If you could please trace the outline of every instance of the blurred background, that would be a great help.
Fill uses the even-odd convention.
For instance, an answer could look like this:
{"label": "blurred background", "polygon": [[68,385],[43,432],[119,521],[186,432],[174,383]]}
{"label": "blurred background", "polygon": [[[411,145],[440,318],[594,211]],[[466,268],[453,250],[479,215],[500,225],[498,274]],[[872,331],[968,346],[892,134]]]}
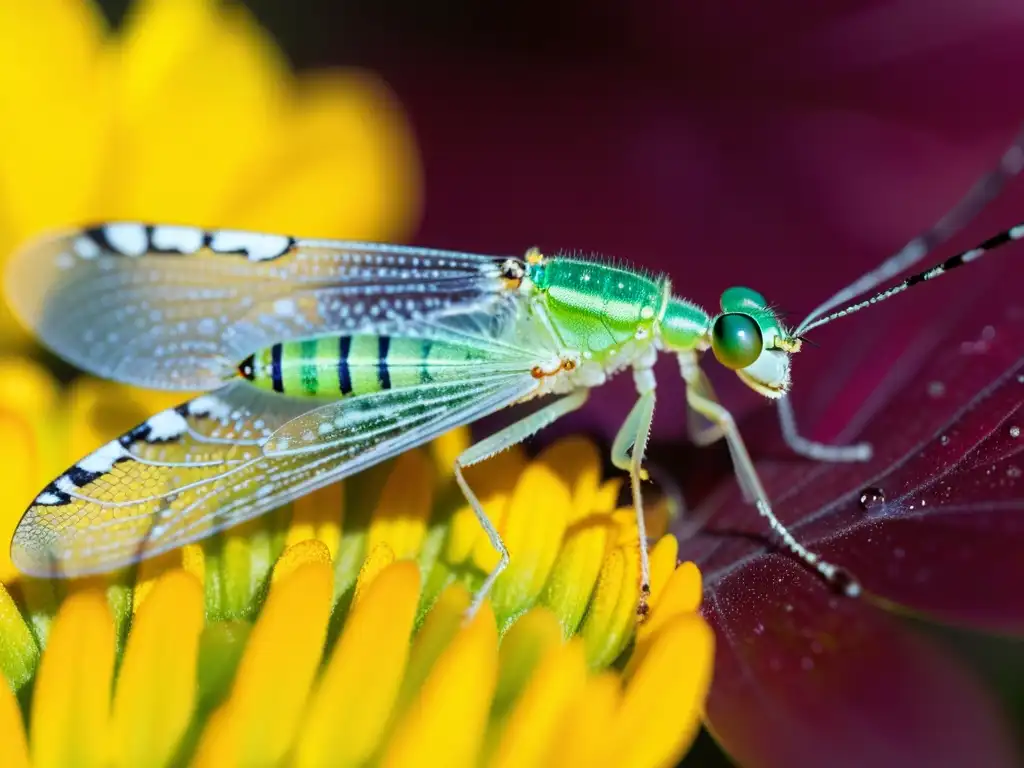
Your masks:
{"label": "blurred background", "polygon": [[[1024,83],[1015,75],[1024,63],[1024,8],[1011,0],[964,4],[949,0],[845,0],[825,4],[802,0],[766,5],[729,1],[652,2],[556,0],[498,4],[467,0],[423,4],[414,0],[311,0],[289,3],[247,1],[299,69],[338,66],[363,67],[383,77],[409,120],[422,170],[421,208],[407,240],[440,247],[517,254],[534,244],[548,251],[595,253],[670,272],[679,293],[713,309],[724,287],[749,283],[795,319],[933,222],[993,163],[1024,120]],[[794,375],[809,413],[825,410],[805,384],[834,365],[845,327],[819,333],[823,350],[801,357]],[[1024,212],[1024,186],[1018,185],[956,243],[966,246]],[[670,437],[679,431],[674,365],[660,375],[668,392],[657,433]],[[714,375],[739,410],[760,403],[730,376]],[[574,418],[576,427],[617,423],[621,416],[592,408]],[[116,21],[129,3],[109,0],[102,4]],[[929,295],[929,312],[957,290]],[[629,382],[618,382],[612,391],[628,398]]]}
{"label": "blurred background", "polygon": [[[675,2],[532,0],[505,4],[466,0],[426,3],[415,0],[251,0],[244,4],[270,37],[260,45],[304,76],[339,70],[351,109],[336,120],[331,106],[313,105],[313,129],[255,109],[276,86],[203,69],[202,56],[216,57],[232,46],[230,30],[195,27],[195,38],[174,43],[194,65],[192,79],[219,81],[222,115],[203,123],[207,102],[152,88],[158,105],[104,146],[109,167],[95,162],[86,175],[103,186],[138,190],[41,218],[28,209],[26,184],[44,201],[75,179],[57,161],[92,124],[67,122],[44,143],[47,122],[16,93],[48,109],[67,100],[34,87],[28,63],[79,55],[60,44],[74,35],[6,40],[21,59],[0,62],[8,80],[0,130],[0,240],[7,250],[42,228],[120,214],[217,226],[246,226],[307,236],[366,237],[473,251],[518,254],[534,244],[549,252],[596,253],[669,273],[679,293],[713,310],[723,289],[748,284],[798,321],[811,308],[936,221],[996,160],[1024,122],[1024,6],[1012,0],[843,0],[827,3],[799,0],[763,4],[718,0]],[[879,352],[851,389],[843,351],[856,337],[858,323],[918,326],[999,269],[985,259],[956,278],[815,334],[819,348],[800,356],[794,368],[796,410],[813,434],[829,437],[890,367],[897,352]],[[105,0],[99,4],[115,38],[133,9],[168,18],[133,36],[135,47],[157,48],[146,39],[192,36],[184,7],[205,4],[183,0],[168,12],[168,2]],[[565,427],[607,438],[629,408],[631,382],[619,380]],[[1024,184],[1016,183],[936,259],[1024,219]],[[658,369],[664,394],[655,429],[655,440],[671,444],[682,432],[681,388],[670,365]],[[212,173],[226,151],[277,119],[272,162],[253,174],[243,154]],[[85,397],[94,425],[76,440],[84,446],[98,433],[147,412],[150,400],[114,414]],[[75,91],[91,121],[122,108],[127,96],[98,87]],[[764,405],[729,374],[711,371],[721,396],[740,415]],[[967,652],[989,660],[989,678],[997,682],[1020,646],[972,652],[972,639],[959,641]],[[124,81],[144,81],[163,64],[137,53],[122,62]],[[2,339],[7,354],[43,359],[31,342],[9,330]],[[214,187],[229,204],[200,203]],[[220,144],[198,149],[216,131],[225,131]],[[71,372],[48,359],[48,367],[66,381]],[[279,207],[262,202],[276,195],[288,197]],[[227,177],[245,189],[221,191]]]}

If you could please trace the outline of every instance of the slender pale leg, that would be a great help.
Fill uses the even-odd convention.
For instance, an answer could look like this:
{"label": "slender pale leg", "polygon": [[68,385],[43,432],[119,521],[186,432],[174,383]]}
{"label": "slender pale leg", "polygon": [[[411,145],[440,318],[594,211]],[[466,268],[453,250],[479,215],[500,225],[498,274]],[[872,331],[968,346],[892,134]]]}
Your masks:
{"label": "slender pale leg", "polygon": [[789,448],[799,455],[822,462],[835,463],[868,461],[872,455],[872,447],[870,443],[864,442],[848,445],[830,445],[810,440],[799,434],[793,410],[788,397],[784,396],[777,401],[777,406],[782,434]]}
{"label": "slender pale leg", "polygon": [[480,462],[523,441],[561,417],[581,407],[589,397],[589,390],[581,389],[545,406],[494,434],[471,446],[456,459],[454,473],[456,480],[495,550],[500,554],[500,561],[474,595],[466,615],[469,619],[475,614],[509,561],[509,553],[499,533],[488,517],[479,500],[464,478],[463,469]]}
{"label": "slender pale leg", "polygon": [[775,515],[731,414],[724,407],[707,395],[711,389],[704,384],[704,374],[700,369],[695,356],[691,354],[680,354],[679,358],[682,375],[687,384],[687,401],[689,406],[703,416],[721,427],[729,447],[738,481],[745,497],[752,501],[760,513],[767,521],[772,530],[788,550],[805,563],[816,570],[829,582],[841,588],[844,593],[852,597],[860,594],[860,585],[853,577],[839,567],[824,560],[798,542],[795,538]]}
{"label": "slender pale leg", "polygon": [[629,472],[633,502],[635,510],[639,541],[641,577],[640,598],[637,609],[638,615],[643,616],[647,614],[650,591],[650,572],[646,528],[643,507],[641,482],[648,477],[642,466],[643,459],[650,433],[655,405],[655,381],[652,368],[639,368],[634,370],[634,377],[640,396],[617,434],[612,447],[612,461],[615,466]]}

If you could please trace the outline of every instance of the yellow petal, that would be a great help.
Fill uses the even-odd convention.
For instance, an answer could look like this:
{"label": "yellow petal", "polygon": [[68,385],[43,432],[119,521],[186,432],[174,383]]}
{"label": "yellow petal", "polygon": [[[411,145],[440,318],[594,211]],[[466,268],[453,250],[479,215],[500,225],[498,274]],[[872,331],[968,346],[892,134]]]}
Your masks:
{"label": "yellow petal", "polygon": [[33,694],[30,737],[32,762],[37,768],[99,765],[106,760],[111,681],[113,671],[115,642],[113,620],[102,590],[89,590],[74,593],[67,598],[54,619],[47,646],[40,663]]}
{"label": "yellow petal", "polygon": [[434,473],[432,465],[424,453],[418,450],[407,452],[398,458],[385,484],[371,520],[367,547],[372,552],[379,544],[388,543],[397,560],[414,558],[420,551],[433,505],[434,487]]}
{"label": "yellow petal", "polygon": [[687,561],[672,571],[663,589],[656,593],[652,591],[652,606],[650,614],[640,628],[638,634],[638,643],[642,643],[652,636],[667,622],[677,616],[696,612],[700,606],[702,595],[701,575],[695,564]]}
{"label": "yellow petal", "polygon": [[371,551],[359,572],[352,601],[352,608],[359,604],[368,588],[382,571],[395,562],[395,555],[389,544],[381,543]]}
{"label": "yellow petal", "polygon": [[28,747],[20,709],[13,692],[8,685],[0,683],[0,743],[2,747],[5,768],[29,768]]}
{"label": "yellow petal", "polygon": [[385,728],[404,673],[409,652],[409,643],[419,597],[419,574],[415,563],[404,561],[388,566],[366,590],[365,598],[350,614],[318,688],[312,698],[297,745],[296,764],[300,766],[340,766],[365,764],[376,749]]}
{"label": "yellow petal", "polygon": [[210,584],[208,591],[214,593],[217,602],[210,612],[217,618],[249,618],[258,607],[265,585],[265,578],[282,550],[289,512],[286,506],[228,529],[218,537],[219,548],[207,546],[205,558],[211,564],[206,570]]}
{"label": "yellow petal", "polygon": [[68,393],[70,429],[70,454],[67,458],[74,461],[94,451],[96,447],[113,439],[136,426],[154,413],[150,403],[144,401],[139,390],[116,383],[85,377],[74,382]]}
{"label": "yellow petal", "polygon": [[469,605],[470,595],[463,586],[455,584],[442,591],[426,617],[413,642],[407,667],[407,671],[400,690],[394,713],[396,718],[404,713],[410,702],[418,693],[436,662],[462,627],[464,614]]}
{"label": "yellow petal", "polygon": [[11,560],[9,543],[23,514],[44,486],[36,480],[40,459],[36,436],[31,424],[24,417],[0,410],[0,434],[3,438],[0,442],[0,478],[5,486],[0,507],[0,538],[4,545],[0,548],[0,581],[10,583],[18,577],[19,573]]}
{"label": "yellow petal", "polygon": [[156,581],[143,609],[135,617],[119,673],[112,709],[112,745],[115,765],[162,765],[168,763],[187,727],[195,705],[198,644],[204,621],[203,590],[194,576],[182,570],[167,572]]}
{"label": "yellow petal", "polygon": [[571,524],[587,516],[593,511],[598,489],[601,479],[601,466],[599,454],[593,442],[583,437],[568,437],[560,440],[545,450],[537,457],[537,461],[548,466],[566,482],[572,495],[571,513],[567,521]]}
{"label": "yellow petal", "polygon": [[[133,614],[137,614],[142,605],[148,597],[158,580],[169,571],[180,568],[191,574],[202,584],[202,549],[197,545],[188,545],[142,561],[138,565],[136,581],[131,593]],[[198,550],[199,554],[198,558],[193,554]]]}
{"label": "yellow petal", "polygon": [[108,122],[106,88],[98,62],[105,24],[97,4],[78,0],[41,0],[28,3],[0,2],[0,28],[3,38],[0,53],[0,143],[5,149],[0,155],[0,223],[2,254],[9,253],[13,242],[46,228],[79,220],[85,212],[88,200],[95,190],[103,159],[103,138]]}
{"label": "yellow petal", "polygon": [[39,660],[39,650],[35,640],[21,613],[5,587],[0,583],[0,667],[6,680],[14,690],[18,690],[31,680]]}
{"label": "yellow petal", "polygon": [[517,445],[512,448],[502,452],[482,462],[467,468],[464,472],[465,479],[479,499],[499,493],[510,495],[519,481],[520,477],[530,463],[521,445]]}
{"label": "yellow petal", "polygon": [[508,718],[490,764],[498,768],[539,764],[560,736],[559,730],[568,708],[586,682],[586,664],[583,646],[578,639],[564,645],[560,643],[548,649],[539,663]]}
{"label": "yellow petal", "polygon": [[304,564],[287,577],[272,585],[267,600],[249,637],[223,717],[228,719],[203,733],[198,754],[212,757],[234,755],[231,765],[275,764],[285,756],[296,731],[321,657],[332,601],[333,579],[330,567],[321,561]]}
{"label": "yellow petal", "polygon": [[510,554],[509,565],[495,583],[491,598],[495,612],[502,622],[507,618],[530,606],[541,592],[554,564],[561,546],[572,501],[566,484],[545,465],[534,463],[527,468],[519,479],[500,530]]}
{"label": "yellow petal", "polygon": [[241,766],[237,751],[238,738],[237,731],[237,720],[232,717],[232,711],[226,703],[212,713],[205,724],[201,739],[191,760],[191,765],[195,768],[228,768],[232,766]]}
{"label": "yellow petal", "polygon": [[714,650],[714,632],[699,615],[691,614],[676,617],[659,631],[644,659],[627,684],[621,706],[614,720],[614,745],[610,753],[610,764],[625,766],[671,766],[676,764],[689,747],[699,730],[704,702],[711,682]]}
{"label": "yellow petal", "polygon": [[381,764],[390,768],[423,765],[423,755],[431,756],[454,768],[474,765],[482,743],[490,704],[497,676],[498,638],[494,615],[486,601],[472,622],[461,629],[435,663],[419,692],[397,727]]}
{"label": "yellow petal", "polygon": [[272,575],[272,583],[276,583],[292,574],[306,563],[321,563],[330,566],[331,560],[330,553],[326,545],[318,539],[307,539],[286,548],[275,564]]}
{"label": "yellow petal", "polygon": [[555,612],[562,627],[563,636],[567,638],[576,632],[585,612],[601,571],[613,525],[609,515],[591,515],[572,524],[569,528],[565,540],[540,600]]}
{"label": "yellow petal", "polygon": [[516,621],[503,637],[499,654],[499,675],[492,708],[492,718],[501,718],[527,684],[541,659],[549,652],[562,646],[562,637],[559,623],[551,611],[543,608],[535,608],[526,613]]}
{"label": "yellow petal", "polygon": [[[57,424],[62,421],[57,383],[43,367],[20,358],[0,359],[0,433],[5,437],[0,444],[0,477],[4,490],[0,503],[0,541],[9,543],[17,524],[28,506],[43,487],[67,467],[67,461],[59,444]],[[9,583],[19,576],[10,559],[9,546],[0,547],[0,582]]]}
{"label": "yellow petal", "polygon": [[554,768],[569,765],[591,766],[614,765],[608,761],[608,747],[612,731],[612,724],[621,699],[620,680],[616,673],[604,672],[588,679],[584,685],[578,689],[564,716],[559,736],[550,743],[549,753],[545,764]]}
{"label": "yellow petal", "polygon": [[588,662],[593,669],[607,666],[614,662],[628,644],[636,625],[636,610],[639,598],[639,555],[635,544],[628,543],[614,548],[605,559],[594,595],[580,631],[586,645]]}
{"label": "yellow petal", "polygon": [[[492,569],[498,562],[499,557],[484,532],[472,508],[468,503],[458,507],[452,515],[448,530],[444,553],[444,561],[452,565],[461,565],[471,560],[479,569],[486,572]],[[497,526],[503,518],[511,495],[501,492],[495,492],[478,496],[484,511],[492,522]]]}
{"label": "yellow petal", "polygon": [[[132,218],[235,227],[239,222],[225,218],[224,201],[237,190],[252,166],[265,161],[290,82],[290,74],[276,46],[241,5],[226,7],[203,0],[142,0],[128,19],[121,49],[116,51],[117,95],[110,103],[116,115],[117,151],[106,176],[112,183],[106,188],[106,218]],[[263,228],[278,226],[284,222],[262,221]]]}
{"label": "yellow petal", "polygon": [[671,535],[660,537],[649,553],[650,577],[650,591],[649,604],[653,610],[662,597],[662,592],[675,570],[678,554],[678,543],[675,537]]}
{"label": "yellow petal", "polygon": [[312,235],[374,240],[402,240],[419,218],[420,181],[412,136],[397,102],[382,82],[365,72],[350,70],[320,74],[302,79],[292,111],[282,122],[273,148],[259,165],[254,163],[238,179],[238,194],[224,216],[236,226]]}
{"label": "yellow petal", "polygon": [[429,444],[430,455],[434,462],[438,476],[444,478],[452,478],[455,461],[471,445],[471,433],[468,427],[459,427],[448,432],[437,438]]}
{"label": "yellow petal", "polygon": [[344,514],[345,495],[343,483],[338,482],[296,499],[292,505],[291,519],[285,541],[287,547],[308,539],[317,538],[325,544],[332,559],[337,557],[341,540],[341,531]]}

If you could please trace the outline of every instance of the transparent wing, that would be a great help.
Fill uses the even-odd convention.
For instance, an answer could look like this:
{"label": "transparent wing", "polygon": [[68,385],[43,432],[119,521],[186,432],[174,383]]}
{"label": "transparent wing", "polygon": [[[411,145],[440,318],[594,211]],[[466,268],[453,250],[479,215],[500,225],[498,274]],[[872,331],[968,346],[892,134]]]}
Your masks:
{"label": "transparent wing", "polygon": [[40,493],[19,524],[12,541],[12,561],[25,573],[38,576],[75,576],[115,569],[204,538],[427,441],[455,427],[531,396],[539,384],[530,372],[536,356],[512,370],[508,363],[468,365],[464,380],[380,392],[324,405],[322,401],[302,401],[260,392],[241,380],[158,415],[79,462]]}
{"label": "transparent wing", "polygon": [[174,226],[119,223],[56,234],[28,245],[12,257],[6,276],[7,299],[17,314],[54,352],[93,374],[151,388],[196,390],[218,388],[246,355],[276,342],[341,332],[391,332],[427,317],[472,309],[501,315],[500,305],[516,301],[500,274],[504,258],[373,243],[297,239],[283,236]]}

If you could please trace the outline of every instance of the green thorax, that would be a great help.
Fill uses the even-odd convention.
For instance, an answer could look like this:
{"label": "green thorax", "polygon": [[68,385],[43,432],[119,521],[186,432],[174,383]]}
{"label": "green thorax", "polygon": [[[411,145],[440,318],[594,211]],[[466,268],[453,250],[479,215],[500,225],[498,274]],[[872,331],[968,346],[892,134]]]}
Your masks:
{"label": "green thorax", "polygon": [[527,264],[526,276],[545,297],[545,304],[555,329],[567,345],[598,356],[621,347],[632,339],[649,338],[656,322],[662,315],[668,297],[666,277],[655,277],[600,263],[569,258],[539,259]]}

